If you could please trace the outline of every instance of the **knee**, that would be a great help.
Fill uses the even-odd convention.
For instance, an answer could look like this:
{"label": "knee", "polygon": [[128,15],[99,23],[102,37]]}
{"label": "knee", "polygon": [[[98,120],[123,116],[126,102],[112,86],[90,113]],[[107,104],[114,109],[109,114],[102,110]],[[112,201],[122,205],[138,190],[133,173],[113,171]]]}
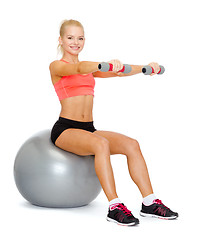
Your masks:
{"label": "knee", "polygon": [[128,146],[127,150],[128,148],[129,152],[134,152],[132,153],[139,151],[140,151],[140,147],[139,142],[135,139],[131,139],[130,137]]}
{"label": "knee", "polygon": [[138,148],[139,150],[140,146],[139,143],[136,139],[132,139],[132,144],[134,148]]}
{"label": "knee", "polygon": [[105,138],[102,137],[98,138],[95,144],[95,148],[96,152],[101,152],[105,153],[105,152],[109,153],[110,152],[109,141]]}

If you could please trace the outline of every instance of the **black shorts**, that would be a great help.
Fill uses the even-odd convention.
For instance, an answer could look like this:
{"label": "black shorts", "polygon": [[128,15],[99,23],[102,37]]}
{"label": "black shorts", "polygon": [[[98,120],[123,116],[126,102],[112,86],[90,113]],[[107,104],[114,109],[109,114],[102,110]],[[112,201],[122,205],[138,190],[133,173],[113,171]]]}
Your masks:
{"label": "black shorts", "polygon": [[51,134],[51,139],[55,146],[55,143],[57,139],[61,134],[65,130],[70,128],[81,129],[92,132],[96,131],[96,130],[93,124],[93,121],[89,122],[85,122],[77,121],[61,117],[59,117],[58,121],[55,123],[52,129]]}

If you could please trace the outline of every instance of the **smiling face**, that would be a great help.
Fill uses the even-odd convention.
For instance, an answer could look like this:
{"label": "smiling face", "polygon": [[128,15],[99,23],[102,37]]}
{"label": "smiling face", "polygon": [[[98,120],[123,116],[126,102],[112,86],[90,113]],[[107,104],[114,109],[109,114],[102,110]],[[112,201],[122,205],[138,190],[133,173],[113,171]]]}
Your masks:
{"label": "smiling face", "polygon": [[78,55],[82,50],[84,46],[85,41],[84,32],[82,28],[78,26],[75,26],[72,25],[65,27],[65,29],[63,37],[60,36],[59,38],[59,42],[62,47],[65,54],[76,55]]}

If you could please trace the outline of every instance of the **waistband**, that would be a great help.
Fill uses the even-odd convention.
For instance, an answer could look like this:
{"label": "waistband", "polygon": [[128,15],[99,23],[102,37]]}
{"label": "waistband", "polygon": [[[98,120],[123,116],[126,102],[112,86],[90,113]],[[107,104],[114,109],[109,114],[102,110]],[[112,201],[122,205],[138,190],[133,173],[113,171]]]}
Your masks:
{"label": "waistband", "polygon": [[67,124],[65,123],[70,124],[74,124],[80,126],[92,126],[94,121],[85,122],[73,120],[71,119],[60,117],[59,118],[59,122],[65,124],[63,123]]}

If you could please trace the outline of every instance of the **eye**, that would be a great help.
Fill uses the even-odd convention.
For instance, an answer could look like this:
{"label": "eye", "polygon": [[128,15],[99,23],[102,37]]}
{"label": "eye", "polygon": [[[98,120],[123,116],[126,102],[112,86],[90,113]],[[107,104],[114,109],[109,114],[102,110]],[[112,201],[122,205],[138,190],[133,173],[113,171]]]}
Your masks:
{"label": "eye", "polygon": [[72,38],[73,37],[69,37],[67,38],[71,40]]}
{"label": "eye", "polygon": [[84,38],[82,37],[80,38],[78,39],[80,40],[84,40]]}

